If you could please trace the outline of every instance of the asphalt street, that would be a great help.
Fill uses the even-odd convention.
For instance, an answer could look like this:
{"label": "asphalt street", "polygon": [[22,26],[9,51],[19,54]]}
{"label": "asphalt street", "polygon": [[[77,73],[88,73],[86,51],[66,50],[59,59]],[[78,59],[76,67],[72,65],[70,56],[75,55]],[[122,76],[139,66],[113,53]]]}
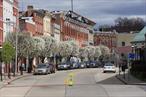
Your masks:
{"label": "asphalt street", "polygon": [[[126,85],[125,85],[114,76],[117,74],[113,73],[102,73],[102,69],[98,69],[96,68],[94,69],[82,69],[63,71],[57,71],[57,73],[48,75],[34,75],[22,78],[13,82],[0,90],[0,97],[146,97],[146,86]],[[70,78],[70,74],[72,74],[73,86],[68,86],[66,80]]]}

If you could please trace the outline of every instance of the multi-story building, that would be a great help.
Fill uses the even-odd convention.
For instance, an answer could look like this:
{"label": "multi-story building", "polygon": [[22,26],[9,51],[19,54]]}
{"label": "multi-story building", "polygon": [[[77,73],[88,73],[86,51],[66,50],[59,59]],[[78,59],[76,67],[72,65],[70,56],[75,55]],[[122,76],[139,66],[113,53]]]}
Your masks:
{"label": "multi-story building", "polygon": [[20,25],[20,29],[21,31],[30,33],[31,36],[39,36],[44,34],[44,25],[43,27],[44,21],[44,13],[42,13],[42,10],[37,10],[33,9],[33,6],[28,6],[27,9],[28,10],[24,12],[20,12],[20,20],[19,18]]}
{"label": "multi-story building", "polygon": [[52,15],[49,11],[41,9],[34,9],[33,6],[29,6],[28,5],[27,10],[28,11],[20,12],[20,20],[19,18],[20,24],[20,29],[21,31],[30,33],[31,36],[37,36],[44,35],[51,36],[53,34],[53,30],[54,26],[53,28],[55,22],[53,21],[55,21],[55,17],[53,16]]}
{"label": "multi-story building", "polygon": [[13,17],[15,25],[14,28],[14,32],[18,31],[19,23],[19,8],[18,4],[19,6],[18,0],[14,0],[13,3],[13,15],[14,19]]}
{"label": "multi-story building", "polygon": [[59,25],[55,23],[53,23],[53,31],[52,35],[59,44],[60,41],[60,25]]}
{"label": "multi-story building", "polygon": [[79,46],[84,46],[89,45],[89,32],[91,32],[92,28],[95,24],[94,22],[74,12],[70,11],[64,12],[66,11],[53,11],[52,14],[55,15],[56,19],[56,24],[60,25],[60,39],[61,41],[74,40],[78,43]]}
{"label": "multi-story building", "polygon": [[0,48],[2,46],[3,38],[3,4],[2,0],[0,0]]}
{"label": "multi-story building", "polygon": [[117,36],[118,41],[117,42],[117,50],[119,54],[124,53],[122,54],[127,54],[131,52],[132,50],[131,46],[131,42],[134,38],[136,34],[134,33],[118,33]]}
{"label": "multi-story building", "polygon": [[50,12],[49,14],[49,12],[44,10],[44,12],[42,9],[42,11],[45,15],[43,20],[44,26],[43,24],[44,34],[45,35],[51,36],[52,32],[52,22],[51,24],[52,17]]}
{"label": "multi-story building", "polygon": [[100,45],[104,45],[108,47],[112,50],[116,50],[117,46],[117,33],[115,32],[96,32],[94,36],[94,44],[95,46]]}
{"label": "multi-story building", "polygon": [[18,20],[19,22],[18,15],[19,14],[18,10],[19,12],[18,7],[18,0],[0,0],[0,45],[2,45],[2,44],[5,40],[6,35],[11,32],[14,32],[18,29],[16,29],[18,26]]}

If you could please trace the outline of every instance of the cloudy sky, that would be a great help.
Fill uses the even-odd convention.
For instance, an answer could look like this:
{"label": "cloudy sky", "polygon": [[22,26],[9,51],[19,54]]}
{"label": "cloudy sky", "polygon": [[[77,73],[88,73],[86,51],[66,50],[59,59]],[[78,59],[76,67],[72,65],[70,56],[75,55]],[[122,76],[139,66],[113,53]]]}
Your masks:
{"label": "cloudy sky", "polygon": [[[109,24],[114,23],[114,20],[118,17],[140,17],[146,20],[146,0],[74,0],[74,11],[94,21],[98,24]],[[35,8],[46,9],[50,11],[57,10],[70,10],[71,8],[71,4],[70,0],[19,0],[20,2],[20,10],[25,10],[28,4],[29,5],[34,5]]]}

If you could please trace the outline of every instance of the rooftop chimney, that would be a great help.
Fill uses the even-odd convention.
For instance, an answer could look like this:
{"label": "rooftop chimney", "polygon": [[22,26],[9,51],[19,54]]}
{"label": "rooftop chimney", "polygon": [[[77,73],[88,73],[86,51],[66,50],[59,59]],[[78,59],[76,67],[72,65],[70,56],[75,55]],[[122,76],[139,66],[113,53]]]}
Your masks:
{"label": "rooftop chimney", "polygon": [[28,5],[27,8],[27,10],[33,10],[33,6],[32,5]]}

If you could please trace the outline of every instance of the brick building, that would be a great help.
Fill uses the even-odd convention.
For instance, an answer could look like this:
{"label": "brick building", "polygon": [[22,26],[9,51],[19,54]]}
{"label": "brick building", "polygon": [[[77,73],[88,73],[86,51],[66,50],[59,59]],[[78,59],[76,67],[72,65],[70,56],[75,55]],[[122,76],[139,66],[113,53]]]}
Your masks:
{"label": "brick building", "polygon": [[14,20],[16,24],[14,27],[14,31],[15,33],[18,29],[17,26],[18,28],[19,22],[19,8],[18,4],[19,6],[18,0],[14,0],[13,3],[13,12]]}
{"label": "brick building", "polygon": [[96,32],[96,34],[94,36],[94,45],[96,46],[102,44],[100,45],[104,45],[108,47],[112,50],[117,48],[117,33],[115,32]]}
{"label": "brick building", "polygon": [[28,6],[26,11],[22,12],[20,12],[20,17],[19,21],[20,23],[20,30],[23,32],[27,32],[32,36],[39,36],[43,35],[52,36],[53,34],[54,25],[56,20],[56,19],[48,10],[40,9],[34,9],[33,6]]}
{"label": "brick building", "polygon": [[61,41],[74,40],[78,43],[79,46],[84,46],[89,45],[89,38],[88,36],[91,31],[92,31],[92,27],[96,24],[94,22],[74,12],[70,11],[53,11],[52,14],[55,15],[56,19],[56,23],[60,25],[60,39]]}
{"label": "brick building", "polygon": [[2,46],[3,38],[3,4],[2,0],[0,0],[0,46]]}
{"label": "brick building", "polygon": [[2,46],[2,44],[5,40],[6,35],[7,37],[8,31],[9,33],[12,32],[16,32],[19,22],[18,16],[19,16],[18,1],[19,0],[0,0],[0,46]]}
{"label": "brick building", "polygon": [[43,14],[41,10],[37,10],[33,9],[33,6],[28,6],[27,9],[28,10],[24,12],[20,12],[20,20],[19,18],[20,26],[20,30],[23,32],[27,32],[31,34],[31,36],[37,36],[45,34],[42,32],[44,32],[43,28],[44,28],[43,24],[44,12]]}

